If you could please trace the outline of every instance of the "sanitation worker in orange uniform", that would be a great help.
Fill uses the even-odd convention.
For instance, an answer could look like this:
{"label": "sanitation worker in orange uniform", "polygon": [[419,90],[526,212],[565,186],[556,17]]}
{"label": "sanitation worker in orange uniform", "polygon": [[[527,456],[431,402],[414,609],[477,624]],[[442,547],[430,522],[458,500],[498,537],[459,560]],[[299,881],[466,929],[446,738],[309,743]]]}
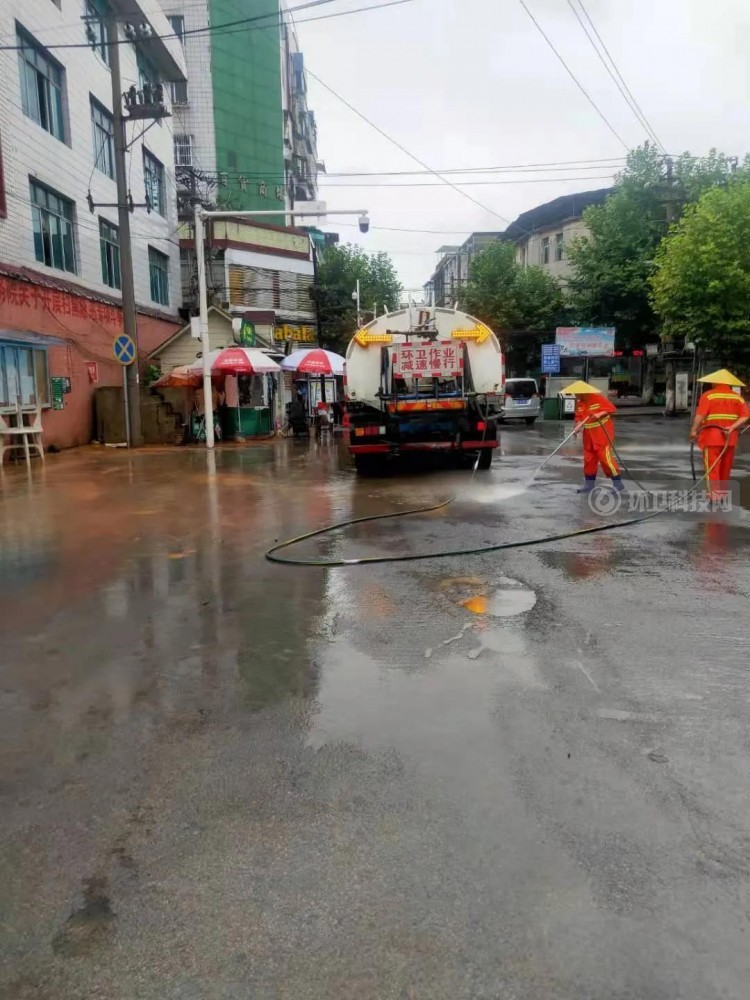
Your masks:
{"label": "sanitation worker in orange uniform", "polygon": [[699,382],[708,383],[710,387],[700,398],[690,434],[691,440],[696,440],[703,451],[704,471],[712,496],[716,496],[722,489],[726,489],[731,476],[733,462],[740,428],[750,420],[750,409],[741,396],[732,390],[732,386],[741,387],[745,384],[725,368],[700,378]]}
{"label": "sanitation worker in orange uniform", "polygon": [[610,414],[616,411],[615,405],[594,387],[583,381],[576,381],[562,390],[562,395],[572,395],[576,396],[575,422],[582,435],[585,480],[583,486],[578,489],[578,493],[590,493],[595,487],[598,468],[600,464],[606,476],[610,478],[614,489],[621,491],[625,488],[613,451],[614,429]]}

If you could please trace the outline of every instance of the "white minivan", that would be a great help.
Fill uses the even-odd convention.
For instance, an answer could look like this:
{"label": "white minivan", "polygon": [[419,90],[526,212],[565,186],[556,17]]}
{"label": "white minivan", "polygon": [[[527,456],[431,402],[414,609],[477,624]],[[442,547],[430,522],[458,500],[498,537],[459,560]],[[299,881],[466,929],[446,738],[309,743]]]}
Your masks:
{"label": "white minivan", "polygon": [[505,391],[501,420],[522,419],[531,426],[541,414],[541,402],[538,387],[536,380],[529,378],[508,378],[505,384]]}

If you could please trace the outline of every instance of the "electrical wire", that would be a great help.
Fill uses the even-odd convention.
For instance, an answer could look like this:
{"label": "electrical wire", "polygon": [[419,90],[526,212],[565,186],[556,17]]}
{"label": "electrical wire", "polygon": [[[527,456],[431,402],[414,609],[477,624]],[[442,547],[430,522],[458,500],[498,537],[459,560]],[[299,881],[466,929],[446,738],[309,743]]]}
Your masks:
{"label": "electrical wire", "polygon": [[351,111],[393,145],[427,171],[437,177],[446,185],[456,191],[475,205],[509,225],[511,224],[509,220],[492,209],[480,202],[422,160],[410,151],[401,143],[376,124],[310,70],[306,68],[305,73],[335,97]]}
{"label": "electrical wire", "polygon": [[[107,45],[129,45],[135,42],[181,38],[209,33],[213,35],[232,34],[240,30],[268,30],[276,25],[259,25],[254,23],[271,18],[279,19],[284,16],[279,12],[271,12],[266,14],[199,28],[185,30],[179,35],[175,32],[162,35],[149,35],[142,39],[117,39],[108,41]],[[414,2],[414,0],[387,0],[387,2],[375,4],[352,10],[342,11],[299,20],[300,24],[315,21],[331,19],[371,10],[384,8]],[[41,45],[45,50],[52,51],[71,49],[91,48],[90,42]],[[310,2],[289,9],[288,13],[331,3],[338,0],[310,0]],[[22,45],[0,45],[0,51],[20,51],[34,47],[28,44]]]}
{"label": "electrical wire", "polygon": [[[550,184],[555,183],[608,180],[612,180],[612,174],[602,174],[604,175],[585,176],[525,178],[521,179],[505,180],[461,181],[462,186],[488,186],[545,183]],[[441,182],[400,182],[386,183],[370,182],[349,184],[333,182],[320,181],[318,182],[330,188],[334,187],[342,189],[350,188],[355,189],[368,188],[390,188],[397,189],[407,187],[443,187]]]}
{"label": "electrical wire", "polygon": [[609,52],[603,42],[581,0],[577,0],[581,8],[612,64],[612,69],[602,54],[591,33],[574,4],[573,0],[567,0],[568,4],[600,61],[638,121],[645,131],[648,138],[652,139],[665,155],[666,150],[651,126],[627,87]]}
{"label": "electrical wire", "polygon": [[534,16],[524,0],[518,0],[524,10],[568,74],[600,118],[625,149],[629,151],[630,147],[619,134],[580,82]]}
{"label": "electrical wire", "polygon": [[579,5],[609,61],[626,94],[632,104],[635,111],[640,118],[644,126],[663,154],[667,153],[666,149],[658,137],[624,79],[608,48],[603,40],[582,0],[578,0]]}

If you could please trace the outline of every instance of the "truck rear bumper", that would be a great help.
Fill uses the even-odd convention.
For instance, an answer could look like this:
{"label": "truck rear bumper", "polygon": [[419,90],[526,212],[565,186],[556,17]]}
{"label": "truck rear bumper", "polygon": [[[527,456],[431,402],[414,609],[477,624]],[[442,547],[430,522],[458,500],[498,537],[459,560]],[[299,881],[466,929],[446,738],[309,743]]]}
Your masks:
{"label": "truck rear bumper", "polygon": [[468,450],[491,449],[498,447],[498,440],[477,440],[461,441],[458,447],[454,441],[422,442],[410,442],[391,445],[387,443],[359,444],[351,444],[349,448],[350,454],[386,454],[390,452],[447,450]]}

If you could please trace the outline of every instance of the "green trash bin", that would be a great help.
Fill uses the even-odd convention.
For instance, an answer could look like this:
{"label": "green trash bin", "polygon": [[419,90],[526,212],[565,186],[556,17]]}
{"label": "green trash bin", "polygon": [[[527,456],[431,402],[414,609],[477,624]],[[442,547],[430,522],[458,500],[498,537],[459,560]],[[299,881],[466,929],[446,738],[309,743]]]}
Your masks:
{"label": "green trash bin", "polygon": [[544,397],[542,411],[545,420],[560,420],[560,399],[555,395],[554,397]]}

